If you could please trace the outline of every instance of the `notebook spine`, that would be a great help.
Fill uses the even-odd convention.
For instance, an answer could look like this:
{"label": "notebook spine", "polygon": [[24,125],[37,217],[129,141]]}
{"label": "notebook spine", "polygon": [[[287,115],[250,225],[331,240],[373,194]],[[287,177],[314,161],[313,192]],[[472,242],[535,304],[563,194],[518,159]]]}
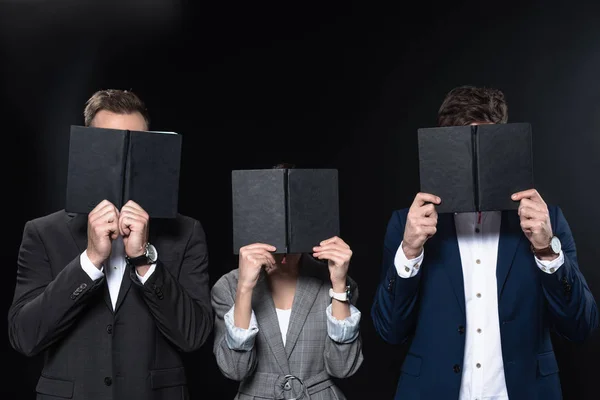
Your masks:
{"label": "notebook spine", "polygon": [[290,195],[289,178],[288,173],[289,175],[289,169],[284,169],[284,192],[285,196],[284,207],[285,207],[284,214],[286,231],[285,246],[284,253],[287,254],[290,247],[292,236],[292,230],[289,215],[291,207],[290,204]]}
{"label": "notebook spine", "polygon": [[481,211],[480,196],[479,173],[479,136],[477,130],[477,126],[473,125],[471,128],[472,154],[472,164],[473,186],[474,200],[476,211]]}
{"label": "notebook spine", "polygon": [[120,200],[121,202],[119,208],[123,206],[128,201],[130,196],[131,176],[131,141],[130,139],[131,133],[128,129],[125,134],[124,147],[124,152],[123,150],[124,158],[122,176],[123,176],[122,183],[123,186],[121,191],[122,197]]}

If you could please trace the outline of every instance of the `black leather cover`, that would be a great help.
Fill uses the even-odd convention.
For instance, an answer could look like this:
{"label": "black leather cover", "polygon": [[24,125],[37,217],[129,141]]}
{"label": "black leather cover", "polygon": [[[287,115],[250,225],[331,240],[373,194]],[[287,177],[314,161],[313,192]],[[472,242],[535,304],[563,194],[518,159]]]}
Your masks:
{"label": "black leather cover", "polygon": [[178,201],[182,143],[182,135],[176,134],[150,132],[130,131],[128,166],[124,188],[124,202],[131,199],[141,205],[152,218],[175,218],[178,210]]}
{"label": "black leather cover", "polygon": [[533,187],[532,140],[531,126],[527,123],[510,123],[467,126],[424,128],[418,130],[419,170],[421,191],[437,195],[442,199],[442,203],[436,207],[438,213],[485,211],[498,211],[516,209],[519,205],[510,199],[512,193]]}
{"label": "black leather cover", "polygon": [[233,228],[233,240],[234,254],[239,254],[239,248],[252,243],[266,243],[276,247],[278,253],[285,253],[287,248],[286,199],[286,169],[272,169],[268,170],[232,170],[232,206]]}
{"label": "black leather cover", "polygon": [[71,126],[70,136],[65,211],[73,213],[88,213],[103,199],[109,200],[119,209],[130,199],[140,204],[152,218],[174,218],[178,210],[178,198],[182,136],[172,133],[142,132],[75,126]]}
{"label": "black leather cover", "polygon": [[337,170],[329,169],[262,169],[258,170],[232,170],[233,254],[239,254],[240,247],[258,242],[271,244],[277,248],[276,253],[312,253],[312,247],[318,245],[320,241],[339,234],[339,216],[338,177]]}
{"label": "black leather cover", "polygon": [[438,213],[471,211],[476,208],[474,193],[473,162],[473,149],[470,126],[462,126],[458,127],[426,128],[418,130],[419,164],[421,191],[437,195],[442,199],[442,203],[436,207]]}
{"label": "black leather cover", "polygon": [[478,211],[503,210],[514,210],[518,208],[519,203],[512,200],[510,196],[516,192],[534,188],[533,172],[532,134],[530,123],[513,123],[509,124],[480,125],[477,127],[479,140],[479,158],[480,162],[479,173],[480,201]]}
{"label": "black leather cover", "polygon": [[288,169],[288,253],[312,253],[312,247],[319,245],[320,241],[339,235],[338,171],[334,169]]}

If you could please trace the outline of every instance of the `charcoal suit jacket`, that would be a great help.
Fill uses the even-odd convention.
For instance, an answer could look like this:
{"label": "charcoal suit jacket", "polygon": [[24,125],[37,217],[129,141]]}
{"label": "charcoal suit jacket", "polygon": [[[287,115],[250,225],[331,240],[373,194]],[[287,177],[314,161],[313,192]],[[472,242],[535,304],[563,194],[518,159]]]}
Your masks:
{"label": "charcoal suit jacket", "polygon": [[134,269],[128,266],[125,271],[114,312],[105,278],[93,281],[81,267],[80,254],[87,248],[87,216],[67,213],[63,210],[29,221],[25,225],[19,252],[17,276],[14,298],[8,314],[10,344],[26,357],[43,353],[43,368],[36,389],[38,399],[69,399],[86,400],[107,399],[139,400],[184,399],[189,397],[181,353],[195,351],[204,343],[212,330],[213,322],[208,273],[208,258],[204,231],[200,222],[180,214],[174,219],[150,220],[150,241],[158,250],[158,260],[155,271],[143,285],[139,280]]}

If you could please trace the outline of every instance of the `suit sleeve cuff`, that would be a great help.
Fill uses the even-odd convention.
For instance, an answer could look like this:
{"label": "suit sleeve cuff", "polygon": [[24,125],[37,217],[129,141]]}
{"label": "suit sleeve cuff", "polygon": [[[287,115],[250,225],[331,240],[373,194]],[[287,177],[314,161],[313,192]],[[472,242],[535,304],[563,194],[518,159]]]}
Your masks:
{"label": "suit sleeve cuff", "polygon": [[558,257],[553,260],[541,260],[536,257],[535,258],[537,266],[544,272],[548,274],[553,274],[563,265],[565,261],[563,251],[561,250]]}
{"label": "suit sleeve cuff", "polygon": [[353,304],[349,304],[351,315],[343,320],[336,319],[332,314],[332,306],[331,304],[326,308],[327,322],[327,329],[329,337],[334,341],[338,343],[351,343],[359,336],[359,325],[361,317],[361,313]]}
{"label": "suit sleeve cuff", "polygon": [[406,256],[402,248],[402,243],[401,243],[396,253],[394,261],[394,265],[399,276],[403,278],[410,278],[415,276],[419,271],[423,261],[424,257],[424,251],[416,258],[409,260]]}
{"label": "suit sleeve cuff", "polygon": [[139,275],[137,271],[137,269],[135,269],[135,273],[140,282],[143,284],[151,277],[155,270],[157,264],[155,263],[150,266],[148,270],[145,274],[144,276]]}
{"label": "suit sleeve cuff", "polygon": [[103,271],[104,267],[103,265],[100,270],[92,263],[87,255],[87,250],[80,255],[80,263],[81,267],[92,280],[95,281],[103,277],[104,275]]}
{"label": "suit sleeve cuff", "polygon": [[258,333],[258,326],[254,310],[252,313],[250,323],[248,329],[236,327],[234,323],[234,311],[235,305],[233,305],[231,309],[224,315],[224,320],[226,328],[226,335],[225,339],[228,346],[231,350],[248,351],[254,347],[255,338]]}

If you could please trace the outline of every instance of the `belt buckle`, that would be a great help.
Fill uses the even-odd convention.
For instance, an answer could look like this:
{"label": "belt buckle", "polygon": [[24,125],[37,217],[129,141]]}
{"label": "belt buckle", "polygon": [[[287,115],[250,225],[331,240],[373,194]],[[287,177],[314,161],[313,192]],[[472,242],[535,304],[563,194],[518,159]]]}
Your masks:
{"label": "belt buckle", "polygon": [[292,381],[296,380],[300,383],[301,387],[301,392],[299,397],[291,397],[289,398],[285,397],[285,400],[300,400],[306,397],[308,400],[309,396],[303,381],[299,378],[290,374],[284,375],[284,381],[282,387],[283,391],[288,391],[292,390]]}

